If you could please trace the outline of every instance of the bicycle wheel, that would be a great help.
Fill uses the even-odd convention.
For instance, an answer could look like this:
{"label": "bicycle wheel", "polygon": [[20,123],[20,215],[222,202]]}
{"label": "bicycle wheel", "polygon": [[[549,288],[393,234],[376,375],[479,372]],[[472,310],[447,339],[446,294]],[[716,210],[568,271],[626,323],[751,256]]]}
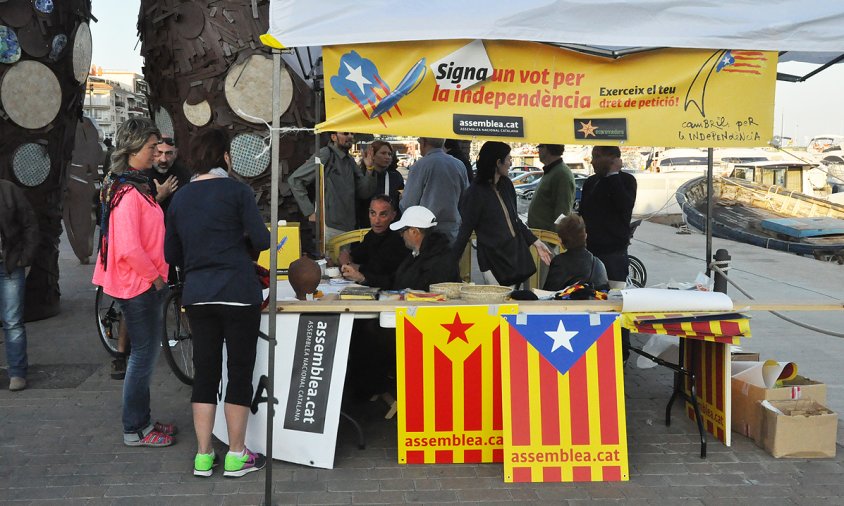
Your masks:
{"label": "bicycle wheel", "polygon": [[194,376],[194,368],[192,360],[193,354],[192,338],[187,317],[181,305],[181,291],[177,288],[171,288],[171,292],[167,297],[164,309],[164,334],[162,344],[164,355],[171,369],[178,379],[187,385],[192,385]]}
{"label": "bicycle wheel", "polygon": [[118,337],[122,320],[122,312],[115,299],[104,293],[102,287],[98,287],[96,292],[95,301],[95,309],[97,324],[97,332],[101,342],[108,353],[114,357],[119,356],[118,347]]}
{"label": "bicycle wheel", "polygon": [[644,264],[636,256],[629,255],[629,268],[627,282],[628,286],[634,286],[640,288],[646,287],[647,277],[647,273]]}

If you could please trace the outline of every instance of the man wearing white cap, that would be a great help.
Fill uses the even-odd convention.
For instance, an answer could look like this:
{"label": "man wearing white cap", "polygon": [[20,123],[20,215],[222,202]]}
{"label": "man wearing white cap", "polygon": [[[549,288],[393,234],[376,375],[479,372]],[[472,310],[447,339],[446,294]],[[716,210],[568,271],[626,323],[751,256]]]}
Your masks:
{"label": "man wearing white cap", "polygon": [[448,237],[436,229],[437,223],[436,217],[428,208],[421,206],[411,206],[406,209],[400,220],[391,224],[389,228],[399,232],[406,246],[413,253],[398,268],[394,281],[393,289],[403,289],[408,288],[428,291],[431,284],[443,282],[460,281],[458,263],[451,253]]}

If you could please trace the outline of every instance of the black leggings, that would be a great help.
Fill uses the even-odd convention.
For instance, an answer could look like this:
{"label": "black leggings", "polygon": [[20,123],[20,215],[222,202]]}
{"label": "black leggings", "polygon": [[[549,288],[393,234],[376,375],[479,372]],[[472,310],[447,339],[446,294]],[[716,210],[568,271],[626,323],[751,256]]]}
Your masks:
{"label": "black leggings", "polygon": [[256,354],[256,347],[260,322],[260,309],[259,305],[239,306],[220,304],[188,305],[186,309],[191,328],[193,344],[193,361],[195,372],[191,401],[195,403],[217,404],[217,394],[222,372],[222,346],[226,343],[228,380],[225,396],[226,403],[250,407],[252,399],[252,380]]}

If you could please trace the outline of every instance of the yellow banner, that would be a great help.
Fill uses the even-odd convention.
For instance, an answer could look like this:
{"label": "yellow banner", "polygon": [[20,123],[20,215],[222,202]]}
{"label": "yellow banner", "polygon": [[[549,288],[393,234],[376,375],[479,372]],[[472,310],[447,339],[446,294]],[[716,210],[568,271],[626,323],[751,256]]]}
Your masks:
{"label": "yellow banner", "polygon": [[495,140],[573,144],[621,144],[651,146],[701,147],[765,146],[772,137],[777,53],[760,51],[667,49],[634,54],[615,60],[581,54],[544,44],[512,41],[455,40],[324,47],[326,121],[317,128],[322,130],[446,138],[487,138]]}

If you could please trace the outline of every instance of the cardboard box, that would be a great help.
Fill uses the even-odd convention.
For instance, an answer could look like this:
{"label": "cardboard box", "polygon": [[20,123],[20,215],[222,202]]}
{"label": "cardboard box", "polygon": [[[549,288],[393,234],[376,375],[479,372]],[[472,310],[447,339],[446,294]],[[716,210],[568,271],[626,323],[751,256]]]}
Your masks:
{"label": "cardboard box", "polygon": [[[277,248],[278,252],[277,261],[277,271],[278,279],[286,281],[289,265],[294,261],[301,257],[301,246],[300,239],[299,224],[294,222],[288,222],[283,226],[278,226],[277,231],[278,243]],[[269,249],[260,253],[258,264],[269,270]],[[268,230],[270,225],[267,225]]]}
{"label": "cardboard box", "polygon": [[761,434],[762,414],[758,403],[763,400],[776,401],[810,399],[824,405],[826,404],[826,385],[799,375],[793,379],[783,382],[783,386],[769,389],[758,387],[736,379],[732,379],[731,386],[731,397],[732,401],[731,424],[733,431],[759,442]]}
{"label": "cardboard box", "polygon": [[761,438],[758,444],[764,448],[775,457],[806,458],[830,458],[836,456],[836,440],[838,415],[822,405],[812,400],[792,400],[787,401],[770,401],[770,405],[776,408],[779,412],[764,407],[760,401],[758,408],[762,417]]}
{"label": "cardboard box", "polygon": [[760,357],[759,353],[745,352],[732,352],[731,357],[732,361],[751,361],[756,362],[760,361]]}

